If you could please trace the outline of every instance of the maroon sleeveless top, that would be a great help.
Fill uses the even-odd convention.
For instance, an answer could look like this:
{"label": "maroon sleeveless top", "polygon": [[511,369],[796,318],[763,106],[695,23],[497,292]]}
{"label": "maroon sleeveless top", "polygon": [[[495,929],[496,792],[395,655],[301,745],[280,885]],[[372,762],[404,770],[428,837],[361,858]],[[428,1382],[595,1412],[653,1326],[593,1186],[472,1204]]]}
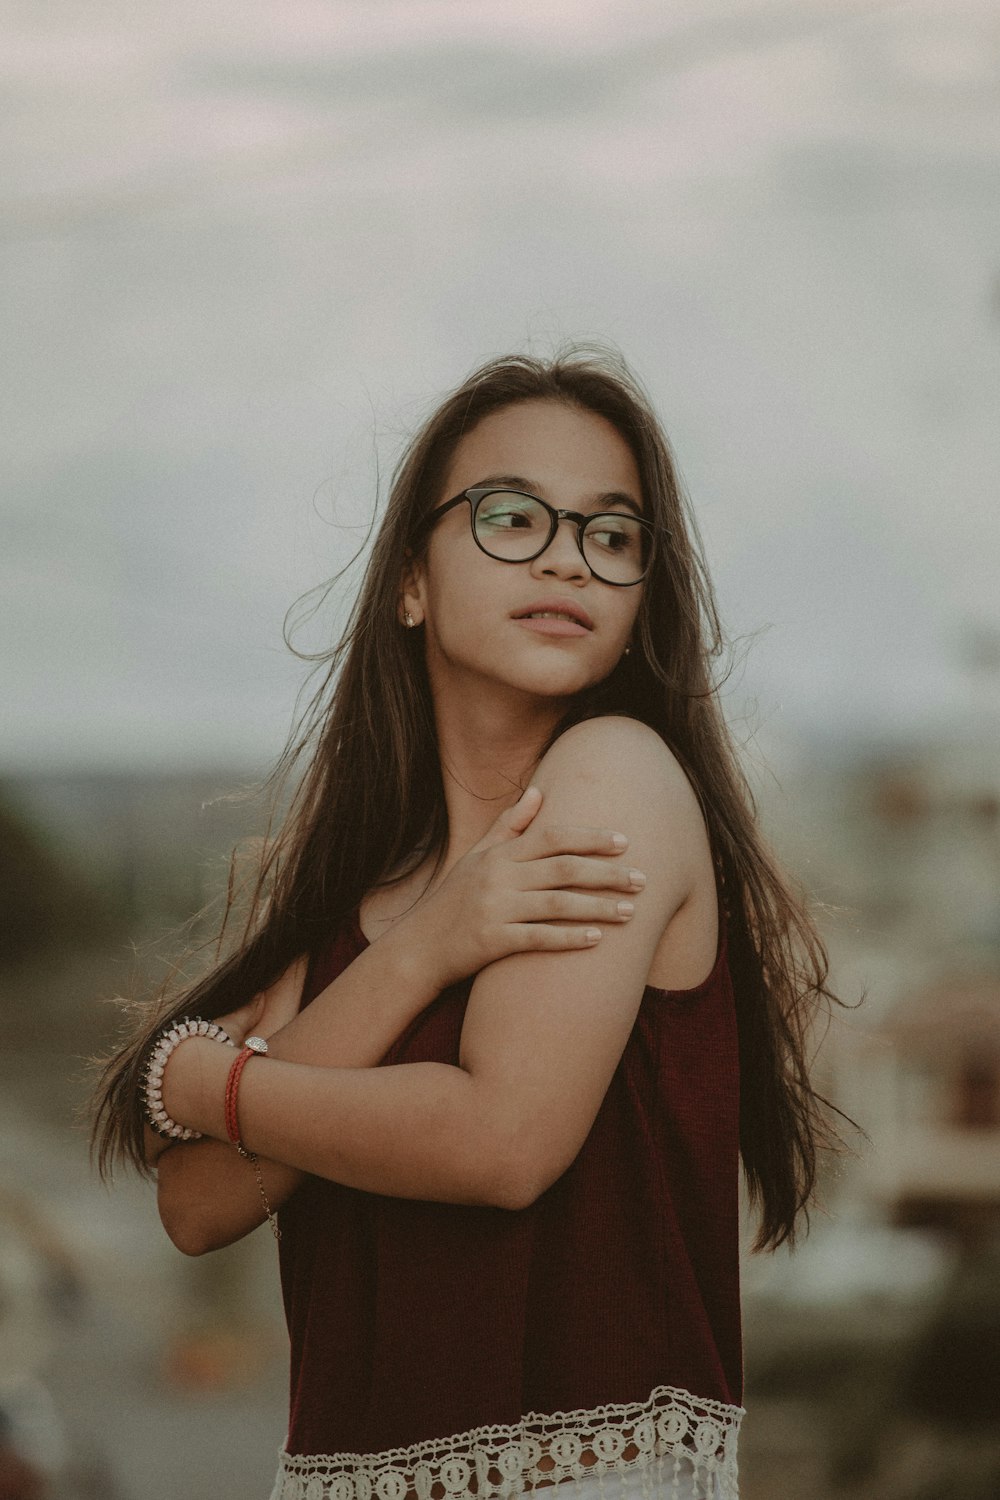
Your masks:
{"label": "maroon sleeveless top", "polygon": [[[328,1491],[393,1500],[431,1494],[426,1455],[463,1456],[439,1441],[457,1434],[478,1438],[463,1460],[480,1466],[479,1482],[464,1490],[449,1469],[447,1495],[484,1494],[520,1461],[509,1444],[488,1475],[478,1433],[517,1432],[524,1471],[551,1471],[554,1461],[524,1448],[527,1415],[569,1413],[576,1419],[549,1444],[560,1476],[578,1475],[580,1438],[589,1447],[584,1466],[627,1467],[645,1454],[700,1450],[709,1466],[734,1460],[742,1377],[738,1265],[738,1061],[736,1020],[723,921],[716,962],[704,983],[682,992],[646,986],[632,1032],[597,1117],[574,1163],[534,1204],[519,1211],[392,1198],[308,1176],[280,1211],[282,1288],[291,1342],[290,1478],[274,1494],[311,1496],[315,1455],[338,1456],[346,1475],[377,1455],[408,1470],[404,1480]],[[456,1065],[471,978],[446,989],[412,1022],[384,1056],[383,1065],[431,1060]],[[356,910],[310,967],[303,1004],[324,989],[367,945]],[[629,1447],[611,1435],[592,1442],[602,1422],[637,1435]],[[645,1447],[637,1422],[644,1415],[654,1420]]]}

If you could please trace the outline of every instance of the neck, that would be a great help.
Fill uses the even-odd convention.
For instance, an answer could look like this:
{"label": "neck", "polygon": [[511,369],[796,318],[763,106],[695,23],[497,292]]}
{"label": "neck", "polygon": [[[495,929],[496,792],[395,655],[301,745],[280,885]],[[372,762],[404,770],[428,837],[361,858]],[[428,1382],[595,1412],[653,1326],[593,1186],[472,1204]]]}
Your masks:
{"label": "neck", "polygon": [[435,696],[435,717],[449,825],[449,841],[442,875],[480,840],[502,811],[516,803],[537,767],[543,747],[567,707],[566,702],[516,692],[483,694],[481,682],[476,682],[467,693],[458,690]]}

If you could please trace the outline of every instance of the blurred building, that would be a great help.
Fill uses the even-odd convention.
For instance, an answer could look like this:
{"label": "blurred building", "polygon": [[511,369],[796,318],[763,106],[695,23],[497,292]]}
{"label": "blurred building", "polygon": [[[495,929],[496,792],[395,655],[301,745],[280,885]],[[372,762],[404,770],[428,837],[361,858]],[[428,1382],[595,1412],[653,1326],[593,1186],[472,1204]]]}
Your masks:
{"label": "blurred building", "polygon": [[827,1164],[809,1243],[791,1260],[749,1260],[746,1281],[749,1296],[786,1296],[816,1303],[867,1294],[913,1296],[941,1274],[942,1259],[969,1236],[1000,1233],[1000,748],[984,737],[860,752],[803,766],[785,777],[780,796],[773,787],[761,789],[761,819],[786,862],[814,899],[831,958],[831,986],[849,1008],[834,1007],[829,1023],[817,1028],[817,1086],[867,1134],[842,1126],[853,1153]]}
{"label": "blurred building", "polygon": [[978,974],[958,972],[901,998],[876,1033],[885,1046],[878,1050],[873,1076],[887,1103],[880,1149],[872,1161],[870,1187],[893,1224],[939,1229],[970,1249],[1000,1233],[1000,972],[987,970]]}
{"label": "blurred building", "polygon": [[855,901],[865,915],[868,942],[882,950],[885,979],[871,994],[861,1016],[866,1045],[850,1050],[875,1146],[859,1186],[892,1224],[944,1230],[964,1240],[1000,1231],[1000,755],[986,741],[933,746],[862,766],[847,780],[855,810],[858,880]]}

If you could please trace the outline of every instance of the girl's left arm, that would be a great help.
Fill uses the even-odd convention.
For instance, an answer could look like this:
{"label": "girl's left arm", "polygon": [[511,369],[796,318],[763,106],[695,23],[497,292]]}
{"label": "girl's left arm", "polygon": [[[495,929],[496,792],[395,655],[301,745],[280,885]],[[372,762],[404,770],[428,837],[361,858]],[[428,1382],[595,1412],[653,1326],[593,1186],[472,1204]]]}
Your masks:
{"label": "girl's left arm", "polygon": [[[325,1068],[267,1058],[250,1058],[240,1081],[239,1120],[244,1144],[265,1157],[346,1185],[385,1195],[516,1209],[528,1205],[570,1166],[591,1128],[633,1026],[654,952],[668,921],[687,899],[708,840],[695,794],[672,753],[653,730],[632,719],[609,717],[584,722],[565,732],[544,758],[533,780],[545,792],[545,817],[555,823],[600,823],[629,832],[630,858],[647,873],[647,887],[630,923],[605,928],[602,940],[591,950],[516,953],[487,966],[474,980],[463,1028],[459,1066],[422,1062],[375,1068]],[[225,1141],[224,1095],[233,1052],[197,1038],[177,1048],[164,1077],[164,1104],[173,1118]]]}

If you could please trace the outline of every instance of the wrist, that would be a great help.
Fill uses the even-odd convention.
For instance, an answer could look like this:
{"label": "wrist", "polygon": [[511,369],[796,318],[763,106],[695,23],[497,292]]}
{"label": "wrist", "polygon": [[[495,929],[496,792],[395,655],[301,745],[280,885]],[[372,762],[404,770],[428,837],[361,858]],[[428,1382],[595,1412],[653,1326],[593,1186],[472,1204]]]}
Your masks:
{"label": "wrist", "polygon": [[184,1127],[221,1139],[226,1140],[225,1115],[225,1088],[234,1050],[215,1041],[200,1037],[193,1037],[185,1040],[176,1047],[164,1071],[162,1082],[163,1105],[170,1117]]}
{"label": "wrist", "polygon": [[197,1137],[201,1133],[174,1120],[165,1107],[162,1095],[162,1082],[167,1065],[178,1046],[186,1040],[196,1038],[212,1038],[232,1048],[233,1042],[226,1030],[217,1023],[198,1018],[184,1018],[168,1024],[154,1038],[146,1059],[140,1089],[140,1096],[146,1128],[160,1137],[182,1141]]}
{"label": "wrist", "polygon": [[388,965],[390,982],[398,985],[402,994],[415,997],[427,1004],[451,982],[440,960],[444,945],[436,934],[428,930],[425,912],[417,911],[397,921],[378,941],[380,955]]}

